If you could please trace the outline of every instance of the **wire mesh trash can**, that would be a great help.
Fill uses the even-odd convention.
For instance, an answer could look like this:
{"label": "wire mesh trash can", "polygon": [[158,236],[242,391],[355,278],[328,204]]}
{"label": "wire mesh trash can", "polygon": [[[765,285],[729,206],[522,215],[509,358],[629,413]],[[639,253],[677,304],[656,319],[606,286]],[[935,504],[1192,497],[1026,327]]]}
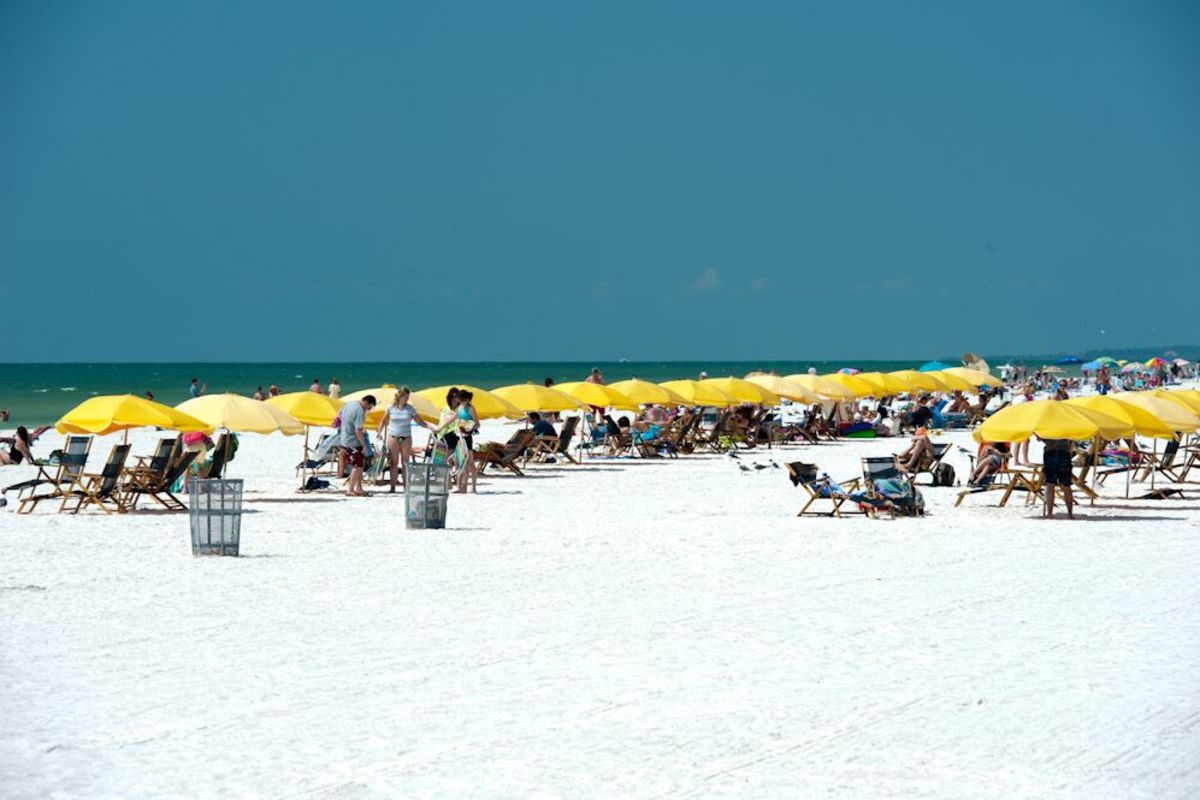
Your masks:
{"label": "wire mesh trash can", "polygon": [[201,479],[193,481],[189,504],[193,556],[210,555],[238,556],[239,550],[243,484],[242,480]]}
{"label": "wire mesh trash can", "polygon": [[410,529],[441,529],[445,527],[449,488],[449,466],[427,462],[409,464],[407,470],[407,480],[405,489],[406,527]]}

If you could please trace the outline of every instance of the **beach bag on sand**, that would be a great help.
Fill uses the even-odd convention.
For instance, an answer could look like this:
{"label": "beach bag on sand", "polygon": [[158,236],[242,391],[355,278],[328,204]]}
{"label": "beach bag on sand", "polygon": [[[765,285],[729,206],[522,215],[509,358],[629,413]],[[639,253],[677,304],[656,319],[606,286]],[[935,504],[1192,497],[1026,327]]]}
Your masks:
{"label": "beach bag on sand", "polygon": [[936,487],[948,487],[954,485],[955,477],[955,473],[954,469],[950,464],[944,463],[939,463],[934,465],[931,471],[932,481],[932,485]]}

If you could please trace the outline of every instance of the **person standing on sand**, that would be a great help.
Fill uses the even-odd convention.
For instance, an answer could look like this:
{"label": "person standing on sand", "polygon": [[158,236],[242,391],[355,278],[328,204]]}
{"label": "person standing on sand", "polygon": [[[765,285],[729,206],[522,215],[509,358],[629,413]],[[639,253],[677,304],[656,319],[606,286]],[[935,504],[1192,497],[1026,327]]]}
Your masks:
{"label": "person standing on sand", "polygon": [[269,397],[275,397],[280,396],[281,393],[279,387],[273,384],[269,388]]}
{"label": "person standing on sand", "polygon": [[375,407],[376,401],[373,395],[367,395],[360,400],[348,402],[344,404],[339,415],[340,419],[339,433],[341,445],[346,459],[351,464],[351,471],[347,487],[347,496],[365,497],[369,495],[364,491],[362,484],[365,459],[364,455],[367,444],[364,429],[366,413]]}
{"label": "person standing on sand", "polygon": [[311,385],[309,390],[314,393],[319,394],[324,394],[323,390],[318,377],[314,377]]}
{"label": "person standing on sand", "polygon": [[341,388],[338,380],[335,376],[331,380],[328,386],[328,394],[331,399],[336,400],[340,398],[340,394]]}
{"label": "person standing on sand", "polygon": [[429,430],[434,429],[418,416],[415,408],[409,403],[410,391],[407,387],[402,387],[395,392],[392,404],[386,409],[380,423],[379,432],[381,436],[386,432],[387,451],[390,469],[390,493],[396,492],[398,474],[403,484],[407,485],[407,466],[413,457],[411,424],[415,423]]}
{"label": "person standing on sand", "polygon": [[1043,470],[1045,494],[1044,518],[1053,518],[1054,499],[1056,486],[1062,489],[1068,517],[1073,519],[1074,498],[1072,488],[1073,475],[1072,468],[1072,444],[1070,440],[1062,439],[1044,439]]}
{"label": "person standing on sand", "polygon": [[[602,385],[605,385],[605,380],[598,367],[593,367],[590,374],[586,377],[584,382]],[[598,406],[589,406],[593,419],[593,423],[598,424],[603,417],[604,409]]]}
{"label": "person standing on sand", "polygon": [[260,401],[265,400],[265,395],[262,386],[258,386],[255,391],[253,395],[253,399]]}
{"label": "person standing on sand", "polygon": [[474,459],[473,448],[474,433],[479,429],[479,419],[472,402],[473,394],[470,390],[460,390],[458,407],[456,412],[459,441],[458,451],[462,457],[462,468],[458,477],[458,493],[467,493],[469,484],[471,494],[477,492],[477,472]]}
{"label": "person standing on sand", "polygon": [[196,377],[193,377],[190,382],[189,393],[192,398],[197,398],[201,396],[205,393],[207,387],[206,384],[202,386],[201,385]]}
{"label": "person standing on sand", "polygon": [[143,393],[146,399],[153,402],[155,398],[153,394],[149,389]]}

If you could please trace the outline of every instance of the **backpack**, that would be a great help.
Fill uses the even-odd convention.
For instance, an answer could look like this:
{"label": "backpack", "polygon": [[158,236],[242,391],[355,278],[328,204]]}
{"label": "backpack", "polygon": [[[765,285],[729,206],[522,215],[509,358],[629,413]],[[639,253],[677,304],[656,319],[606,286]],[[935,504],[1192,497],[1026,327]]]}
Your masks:
{"label": "backpack", "polygon": [[953,467],[949,464],[942,462],[934,466],[931,471],[932,481],[932,485],[936,487],[948,487],[954,485],[955,477],[955,472]]}

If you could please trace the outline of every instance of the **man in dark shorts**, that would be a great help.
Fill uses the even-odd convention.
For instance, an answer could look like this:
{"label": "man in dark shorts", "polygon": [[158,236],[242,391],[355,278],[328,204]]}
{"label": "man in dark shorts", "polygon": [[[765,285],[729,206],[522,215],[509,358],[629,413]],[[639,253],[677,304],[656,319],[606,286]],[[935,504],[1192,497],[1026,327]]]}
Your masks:
{"label": "man in dark shorts", "polygon": [[376,406],[375,396],[367,395],[360,400],[348,402],[344,404],[340,413],[340,442],[346,461],[350,464],[351,470],[346,492],[348,496],[367,496],[362,485],[365,460],[364,455],[366,447],[366,435],[364,431],[366,413]]}
{"label": "man in dark shorts", "polygon": [[1045,493],[1044,518],[1052,518],[1056,487],[1061,487],[1069,518],[1073,518],[1074,498],[1072,488],[1073,475],[1072,468],[1072,444],[1070,440],[1062,439],[1044,439],[1043,469]]}

